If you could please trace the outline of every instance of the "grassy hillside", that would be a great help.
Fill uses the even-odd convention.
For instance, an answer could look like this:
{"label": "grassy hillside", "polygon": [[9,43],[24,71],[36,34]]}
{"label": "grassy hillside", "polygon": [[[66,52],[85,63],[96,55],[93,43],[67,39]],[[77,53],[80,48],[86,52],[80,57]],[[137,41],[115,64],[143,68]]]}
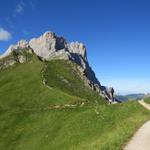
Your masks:
{"label": "grassy hillside", "polygon": [[150,104],[150,97],[149,97],[144,100],[145,102]]}
{"label": "grassy hillside", "polygon": [[62,109],[49,109],[45,110],[37,109],[27,109],[22,107],[17,109],[11,108],[6,110],[1,108],[0,115],[0,149],[7,150],[11,149],[20,150],[48,150],[50,149],[55,150],[78,149],[76,150],[84,149],[89,150],[87,149],[97,150],[101,149],[106,150],[120,150],[121,148],[127,141],[140,125],[150,117],[148,112],[141,106],[137,103],[125,103],[127,104],[110,105],[108,106],[86,107],[71,109],[72,108]]}
{"label": "grassy hillside", "polygon": [[30,108],[37,107],[43,107],[43,108],[48,106],[49,105],[60,104],[73,103],[76,101],[86,101],[78,97],[70,95],[58,89],[54,88],[50,90],[44,85],[42,83],[41,71],[43,66],[43,63],[35,58],[34,58],[29,62],[25,64],[18,64],[13,67],[10,67],[4,70],[0,70],[0,99],[1,97],[0,106],[3,107],[8,107],[9,105],[15,107],[22,107],[22,106]]}
{"label": "grassy hillside", "polygon": [[[88,88],[84,87],[82,82],[75,72],[70,72],[71,66],[72,64],[62,61],[49,61],[45,74],[48,84],[52,89],[47,88],[46,86],[42,84],[42,78],[41,71],[43,67],[43,63],[34,57],[33,56],[32,60],[24,64],[19,64],[0,71],[0,145],[0,150],[69,150],[79,150],[83,149],[90,150],[119,150],[127,141],[138,127],[144,122],[149,119],[150,115],[148,111],[146,110],[136,102],[130,102],[122,104],[112,105],[106,105],[104,100],[95,93],[90,91]],[[88,105],[72,107],[73,108],[55,108],[50,106],[58,105],[73,104],[80,101],[85,101],[89,101]],[[100,103],[95,103],[96,100]]]}
{"label": "grassy hillside", "polygon": [[45,73],[44,74],[45,78],[47,81],[49,86],[56,89],[60,90],[71,95],[77,96],[90,101],[91,102],[96,102],[102,104],[106,103],[106,101],[101,98],[98,93],[95,92],[84,86],[84,82],[81,79],[78,74],[77,65],[74,63],[68,61],[62,60],[53,60],[49,62],[48,62]]}

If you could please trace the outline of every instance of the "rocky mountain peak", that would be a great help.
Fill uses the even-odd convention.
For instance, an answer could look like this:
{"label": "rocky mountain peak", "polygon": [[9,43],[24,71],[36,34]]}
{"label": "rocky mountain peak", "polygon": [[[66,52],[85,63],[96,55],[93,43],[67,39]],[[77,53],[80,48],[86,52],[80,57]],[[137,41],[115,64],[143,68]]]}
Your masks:
{"label": "rocky mountain peak", "polygon": [[54,39],[56,37],[54,32],[48,31],[43,34],[43,38],[48,39],[46,40],[50,39]]}
{"label": "rocky mountain peak", "polygon": [[23,48],[21,49],[26,48],[29,46],[29,45],[27,41],[25,40],[22,40],[18,41],[18,42],[16,46],[16,50],[18,48]]}
{"label": "rocky mountain peak", "polygon": [[60,50],[65,50],[66,43],[65,39],[61,37],[58,37],[55,35],[56,34],[50,31],[45,32],[44,34],[37,38],[34,38],[29,41],[29,45],[37,55],[47,60],[51,59],[53,54]]}
{"label": "rocky mountain peak", "polygon": [[81,55],[86,61],[87,59],[86,52],[86,48],[84,44],[83,43],[79,43],[78,41],[70,43],[67,45],[68,50],[72,53]]}
{"label": "rocky mountain peak", "polygon": [[8,49],[7,49],[3,55],[0,55],[0,59],[5,57],[9,55],[14,51],[18,49],[24,49],[29,47],[29,45],[28,41],[24,40],[19,40],[21,41],[18,41],[16,45],[10,45]]}
{"label": "rocky mountain peak", "polygon": [[[32,52],[42,59],[42,60],[46,60],[48,61],[54,59],[59,59],[70,60],[77,64],[78,65],[78,69],[80,73],[80,76],[88,87],[91,88],[96,91],[103,95],[107,95],[108,92],[105,90],[103,90],[102,85],[101,87],[100,83],[96,77],[94,72],[90,66],[87,60],[87,54],[85,45],[83,43],[77,42],[67,43],[65,39],[62,37],[57,36],[54,32],[48,31],[39,37],[35,38],[34,38],[29,41],[24,40],[20,40],[16,45],[12,45],[8,48],[4,54],[0,56],[0,59],[10,55],[12,52],[24,49],[28,49],[28,52]],[[27,59],[22,59],[24,58],[20,55],[19,54],[19,58],[16,59],[20,60],[18,61],[22,63]],[[15,63],[15,61],[11,60],[11,65]],[[7,64],[8,67],[10,61],[2,64]]]}

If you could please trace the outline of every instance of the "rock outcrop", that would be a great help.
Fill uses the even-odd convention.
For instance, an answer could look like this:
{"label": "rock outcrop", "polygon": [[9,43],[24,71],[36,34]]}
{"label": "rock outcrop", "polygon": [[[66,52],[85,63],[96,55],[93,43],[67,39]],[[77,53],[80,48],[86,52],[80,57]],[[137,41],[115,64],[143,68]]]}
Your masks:
{"label": "rock outcrop", "polygon": [[30,47],[29,46],[28,42],[25,40],[21,40],[15,45],[10,45],[9,47],[3,55],[0,55],[0,59],[5,57],[9,55],[14,51],[18,49],[22,49]]}
{"label": "rock outcrop", "polygon": [[[61,37],[58,37],[54,34],[56,33],[50,32],[46,32],[38,38],[31,39],[29,42],[30,47],[32,48],[35,53],[36,54],[44,59],[48,60],[52,58],[53,57],[58,56],[62,54],[64,54],[65,50],[65,47],[66,43],[65,39]],[[59,50],[59,54],[58,52]]]}
{"label": "rock outcrop", "polygon": [[78,41],[70,43],[67,45],[67,47],[70,53],[76,54],[81,56],[84,60],[87,60],[86,49],[85,45],[83,43],[79,43]]}
{"label": "rock outcrop", "polygon": [[[29,53],[30,51],[34,53],[43,60],[60,59],[70,60],[77,64],[78,65],[78,69],[80,73],[80,77],[84,80],[86,86],[87,86],[98,92],[102,95],[104,96],[103,92],[102,87],[100,84],[100,83],[96,77],[94,72],[89,65],[87,58],[86,49],[85,45],[82,43],[77,42],[67,43],[65,39],[63,37],[59,37],[54,33],[49,31],[47,32],[46,32],[42,35],[40,37],[31,39],[29,42],[24,40],[19,41],[16,45],[11,45],[8,49],[4,54],[0,56],[0,59],[5,58],[3,57],[9,56],[12,52],[17,51],[23,49],[28,49]],[[20,61],[20,63],[22,63],[26,60],[20,55],[18,58]],[[11,65],[15,62],[9,64],[11,64]]]}

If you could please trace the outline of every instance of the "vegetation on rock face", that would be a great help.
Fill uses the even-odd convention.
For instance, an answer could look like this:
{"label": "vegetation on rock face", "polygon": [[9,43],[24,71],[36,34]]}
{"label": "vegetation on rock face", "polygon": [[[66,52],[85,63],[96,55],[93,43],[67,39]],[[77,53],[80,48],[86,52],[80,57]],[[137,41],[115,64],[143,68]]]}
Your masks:
{"label": "vegetation on rock face", "polygon": [[[75,64],[65,61],[56,60],[48,62],[44,75],[47,81],[47,85],[51,87],[51,89],[47,88],[47,86],[42,84],[42,74],[41,72],[44,65],[42,61],[37,60],[37,57],[33,56],[29,59],[31,60],[23,64],[18,63],[11,67],[1,70],[0,71],[0,145],[0,149],[5,150],[13,149],[16,150],[58,150],[74,149],[81,150],[79,149],[106,150],[120,150],[121,148],[128,140],[137,128],[150,117],[150,113],[136,102],[130,102],[113,105],[106,105],[105,100],[97,95],[96,93],[85,87],[81,79],[77,74]],[[62,106],[68,104],[73,104],[80,101],[84,102],[87,100],[89,101],[88,105],[64,108],[66,107],[51,107],[54,106]]]}
{"label": "vegetation on rock face", "polygon": [[4,69],[17,63],[22,63],[26,62],[31,61],[31,60],[33,56],[32,50],[30,49],[21,49],[23,50],[17,49],[19,50],[12,51],[11,54],[1,59],[0,60],[0,69]]}

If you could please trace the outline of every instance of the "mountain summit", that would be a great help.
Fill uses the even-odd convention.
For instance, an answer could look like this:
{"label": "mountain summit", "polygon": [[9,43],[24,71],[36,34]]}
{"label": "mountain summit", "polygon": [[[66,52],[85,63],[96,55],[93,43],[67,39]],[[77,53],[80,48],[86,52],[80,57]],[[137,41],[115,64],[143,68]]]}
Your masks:
{"label": "mountain summit", "polygon": [[[69,60],[77,64],[79,75],[84,82],[86,86],[97,92],[102,96],[106,98],[107,100],[112,101],[113,99],[109,90],[104,86],[102,86],[96,77],[94,72],[90,66],[89,65],[87,58],[87,54],[85,45],[82,43],[77,42],[67,43],[67,41],[62,37],[58,37],[55,33],[48,31],[44,33],[44,34],[37,38],[34,38],[29,41],[23,40],[19,41],[16,45],[12,45],[8,48],[4,54],[0,56],[0,59],[4,60],[3,59],[9,56],[13,53],[21,50],[25,50],[29,52],[34,54],[40,58],[40,60],[47,60],[45,61],[54,60],[59,60],[57,59],[64,60]],[[18,61],[23,64],[26,60],[22,54],[18,54],[20,55],[15,55],[16,59],[11,58],[11,62],[10,59],[6,59],[8,60],[0,63],[0,68],[3,68],[14,64]]]}

